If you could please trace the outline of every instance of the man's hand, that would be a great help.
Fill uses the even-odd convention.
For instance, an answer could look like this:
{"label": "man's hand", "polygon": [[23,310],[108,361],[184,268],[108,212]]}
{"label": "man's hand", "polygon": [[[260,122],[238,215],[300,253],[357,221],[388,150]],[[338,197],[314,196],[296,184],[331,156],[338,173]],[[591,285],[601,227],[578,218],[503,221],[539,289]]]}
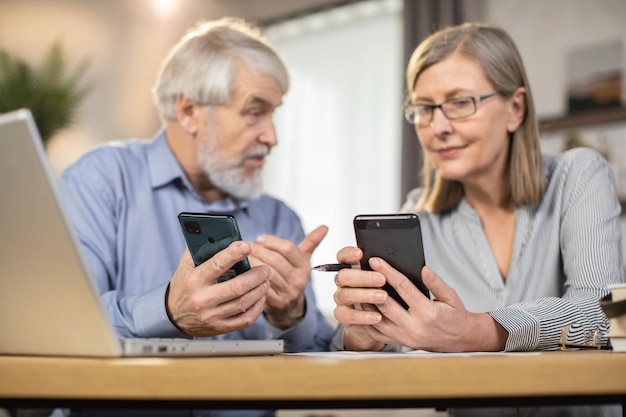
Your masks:
{"label": "man's hand", "polygon": [[170,282],[166,303],[168,314],[174,325],[190,336],[213,336],[230,332],[251,326],[262,313],[270,283],[270,268],[263,266],[254,267],[251,270],[219,284],[216,280],[233,265],[251,254],[252,249],[250,243],[239,241],[233,243],[210,259],[195,268],[189,249],[186,249]]}
{"label": "man's hand", "polygon": [[270,287],[267,293],[267,298],[264,313],[269,322],[277,328],[286,329],[297,324],[304,315],[306,310],[304,291],[309,281],[311,272],[310,259],[313,252],[327,234],[328,230],[327,226],[319,226],[305,237],[299,245],[285,239],[270,235],[260,235],[253,247],[250,259],[251,265],[268,265],[271,271]]}

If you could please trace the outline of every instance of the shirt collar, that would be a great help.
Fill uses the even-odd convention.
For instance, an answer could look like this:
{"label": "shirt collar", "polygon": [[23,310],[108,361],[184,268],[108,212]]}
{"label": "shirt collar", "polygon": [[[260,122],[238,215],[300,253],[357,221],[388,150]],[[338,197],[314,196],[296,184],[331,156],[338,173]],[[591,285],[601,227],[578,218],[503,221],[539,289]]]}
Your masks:
{"label": "shirt collar", "polygon": [[172,182],[179,178],[189,186],[187,179],[182,168],[173,153],[166,139],[165,132],[162,128],[155,136],[149,145],[147,151],[147,156],[150,172],[151,184],[153,188],[159,188]]}
{"label": "shirt collar", "polygon": [[[175,182],[180,183],[199,199],[203,200],[201,196],[196,193],[171,149],[167,141],[164,129],[161,129],[154,137],[147,150],[147,157],[149,166],[151,182],[153,189],[159,188]],[[208,204],[208,211],[219,213],[230,213],[247,209],[250,199],[239,199],[228,196],[225,198]]]}

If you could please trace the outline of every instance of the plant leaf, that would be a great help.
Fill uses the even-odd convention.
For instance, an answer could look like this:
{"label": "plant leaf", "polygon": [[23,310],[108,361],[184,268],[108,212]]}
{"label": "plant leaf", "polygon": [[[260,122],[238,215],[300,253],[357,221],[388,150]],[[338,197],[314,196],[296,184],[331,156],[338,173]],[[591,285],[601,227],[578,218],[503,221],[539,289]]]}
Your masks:
{"label": "plant leaf", "polygon": [[80,85],[90,65],[90,59],[85,59],[70,73],[63,53],[61,43],[57,41],[50,48],[40,64],[34,67],[22,59],[4,50],[0,50],[0,113],[22,108],[29,108],[33,114],[36,123],[45,144],[56,132],[71,125],[75,121],[76,113],[82,101],[93,87],[89,85]]}

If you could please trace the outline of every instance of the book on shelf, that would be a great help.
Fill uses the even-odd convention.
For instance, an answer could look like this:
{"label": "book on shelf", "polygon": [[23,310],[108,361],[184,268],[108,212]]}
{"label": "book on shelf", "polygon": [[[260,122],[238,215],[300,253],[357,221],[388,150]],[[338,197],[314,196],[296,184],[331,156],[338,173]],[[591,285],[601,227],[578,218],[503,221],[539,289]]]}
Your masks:
{"label": "book on shelf", "polygon": [[611,345],[614,351],[622,352],[626,352],[626,284],[615,284],[617,285],[608,286],[611,292],[610,296],[601,301],[601,306],[604,312],[610,320],[610,329],[607,335],[609,337]]}

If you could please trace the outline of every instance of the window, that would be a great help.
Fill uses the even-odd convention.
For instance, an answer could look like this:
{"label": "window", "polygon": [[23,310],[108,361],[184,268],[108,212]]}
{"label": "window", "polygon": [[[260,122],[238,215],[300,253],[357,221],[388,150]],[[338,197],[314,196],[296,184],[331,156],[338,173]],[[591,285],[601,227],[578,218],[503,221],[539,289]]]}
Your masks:
{"label": "window", "polygon": [[[313,255],[312,264],[334,262],[339,248],[355,244],[352,220],[356,214],[397,212],[399,208],[402,99],[404,73],[402,53],[402,0],[384,1],[377,0],[356,3],[272,26],[264,32],[284,58],[290,70],[291,87],[276,115],[278,145],[272,152],[265,170],[266,191],[284,200],[299,214],[307,232],[321,224],[329,226],[330,232]],[[317,273],[313,274],[313,284],[320,307],[326,316],[332,316],[334,284],[331,273]]]}

